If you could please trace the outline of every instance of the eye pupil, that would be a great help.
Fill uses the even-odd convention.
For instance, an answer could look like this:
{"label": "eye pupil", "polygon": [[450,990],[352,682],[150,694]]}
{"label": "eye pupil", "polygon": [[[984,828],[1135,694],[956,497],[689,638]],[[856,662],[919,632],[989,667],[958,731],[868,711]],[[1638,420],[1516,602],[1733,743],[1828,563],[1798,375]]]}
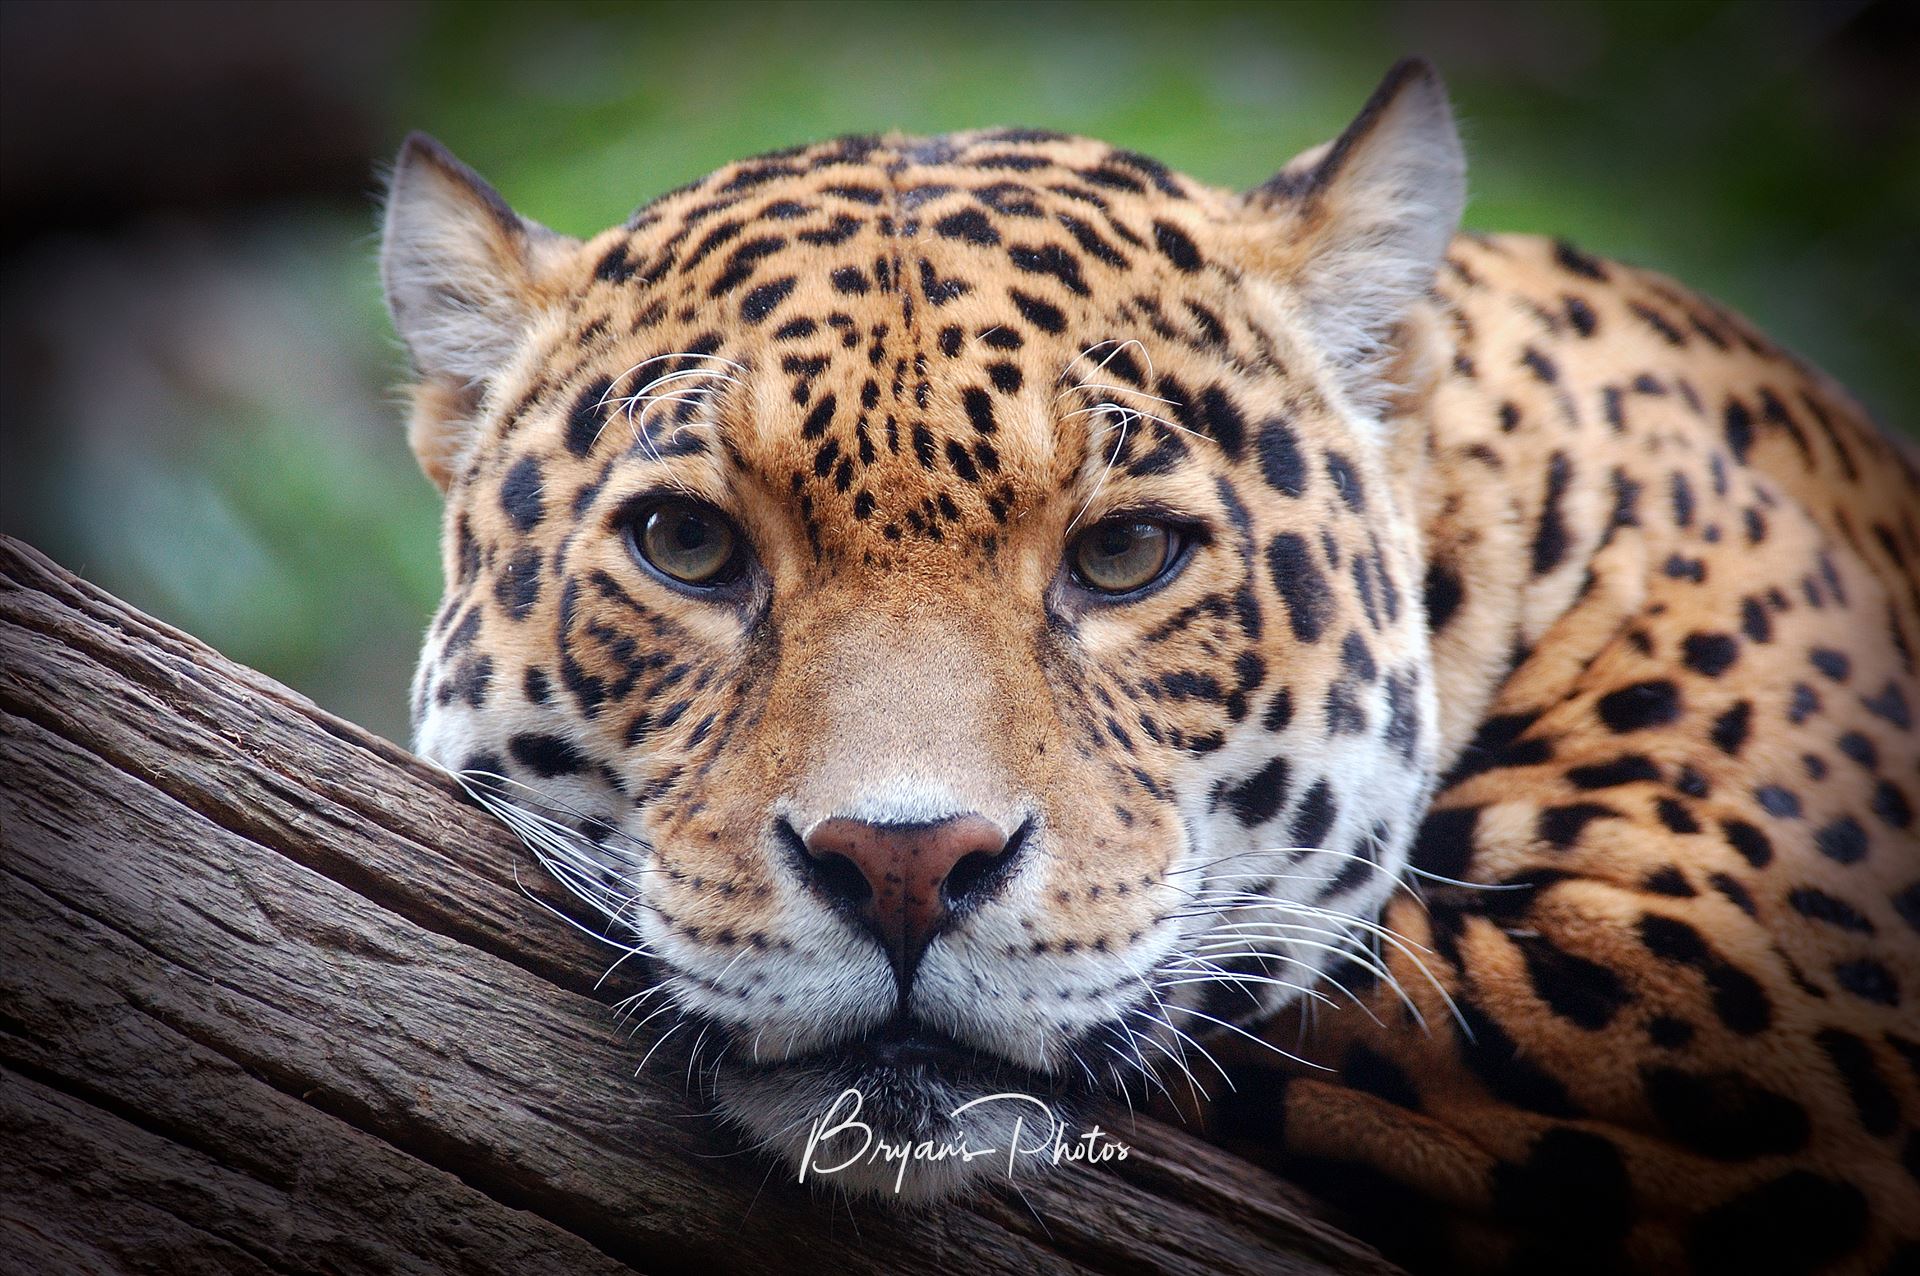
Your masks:
{"label": "eye pupil", "polygon": [[696,551],[709,539],[708,530],[705,524],[695,517],[678,518],[673,534],[679,548],[688,551]]}

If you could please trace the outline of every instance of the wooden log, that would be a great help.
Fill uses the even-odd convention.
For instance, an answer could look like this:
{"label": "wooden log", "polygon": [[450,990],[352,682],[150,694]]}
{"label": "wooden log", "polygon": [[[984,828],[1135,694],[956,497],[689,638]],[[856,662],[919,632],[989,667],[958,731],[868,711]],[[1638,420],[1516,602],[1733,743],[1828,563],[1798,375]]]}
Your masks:
{"label": "wooden log", "polygon": [[465,802],[444,773],[86,584],[16,540],[0,539],[0,1252],[31,1271],[399,1272],[842,1271],[1391,1273],[1388,1263],[1316,1217],[1308,1199],[1275,1177],[1172,1128],[1118,1111],[1102,1122],[1134,1149],[1128,1161],[1070,1170],[921,1214],[814,1193],[736,1145],[665,1068],[635,1077],[638,1053],[616,1027],[599,979],[610,953],[552,914],[565,903],[505,830]]}

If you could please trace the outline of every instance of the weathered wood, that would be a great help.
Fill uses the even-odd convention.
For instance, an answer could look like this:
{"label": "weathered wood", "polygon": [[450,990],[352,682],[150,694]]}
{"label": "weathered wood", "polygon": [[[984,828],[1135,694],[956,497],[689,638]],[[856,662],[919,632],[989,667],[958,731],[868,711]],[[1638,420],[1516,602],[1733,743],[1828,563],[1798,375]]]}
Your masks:
{"label": "weathered wood", "polygon": [[1305,1199],[1276,1178],[1169,1127],[1117,1113],[1105,1122],[1135,1149],[1127,1163],[1066,1171],[1024,1189],[918,1215],[811,1194],[736,1147],[663,1068],[635,1078],[636,1057],[595,985],[609,954],[540,906],[562,903],[509,835],[463,801],[443,773],[85,584],[22,544],[0,538],[0,1182],[0,1250],[35,1271],[545,1272],[834,1271],[1389,1273],[1378,1256],[1315,1219]]}

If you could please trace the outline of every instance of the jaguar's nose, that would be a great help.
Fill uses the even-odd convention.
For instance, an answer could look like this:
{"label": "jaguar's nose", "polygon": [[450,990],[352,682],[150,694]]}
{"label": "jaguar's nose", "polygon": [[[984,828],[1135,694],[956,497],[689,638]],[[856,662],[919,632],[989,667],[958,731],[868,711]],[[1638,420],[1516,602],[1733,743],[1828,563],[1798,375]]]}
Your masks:
{"label": "jaguar's nose", "polygon": [[914,971],[931,940],[951,912],[985,896],[1004,878],[1024,837],[1025,826],[1010,839],[991,820],[970,814],[930,823],[880,824],[836,817],[819,823],[804,840],[806,865],[816,888],[855,911],[879,939],[893,964],[902,999],[906,996]]}

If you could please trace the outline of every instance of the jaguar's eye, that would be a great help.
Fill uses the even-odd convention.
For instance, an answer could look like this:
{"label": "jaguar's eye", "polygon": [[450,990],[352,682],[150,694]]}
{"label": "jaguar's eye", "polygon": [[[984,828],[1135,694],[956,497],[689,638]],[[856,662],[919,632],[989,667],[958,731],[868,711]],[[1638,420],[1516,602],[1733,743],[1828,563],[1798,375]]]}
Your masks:
{"label": "jaguar's eye", "polygon": [[629,523],[629,536],[637,556],[659,573],[683,585],[712,588],[737,578],[741,571],[740,539],[730,521],[715,509],[691,500],[672,497],[643,507]]}
{"label": "jaguar's eye", "polygon": [[1101,522],[1080,535],[1071,546],[1069,559],[1073,574],[1081,585],[1096,592],[1118,595],[1137,591],[1156,581],[1174,561],[1180,545],[1180,535],[1168,524],[1148,519],[1122,517]]}

